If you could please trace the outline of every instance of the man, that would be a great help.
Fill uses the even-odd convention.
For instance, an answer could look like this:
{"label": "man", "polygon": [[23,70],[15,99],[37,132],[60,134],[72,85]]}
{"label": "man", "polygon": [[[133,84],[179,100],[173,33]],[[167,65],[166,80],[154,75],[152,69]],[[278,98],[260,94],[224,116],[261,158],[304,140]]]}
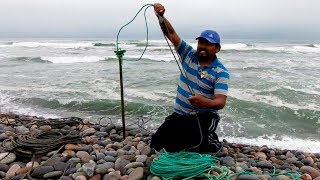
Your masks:
{"label": "man", "polygon": [[166,120],[159,128],[152,138],[150,146],[160,151],[163,147],[166,151],[175,152],[183,150],[187,150],[199,152],[216,152],[220,150],[222,146],[215,132],[220,118],[217,111],[225,106],[227,97],[229,76],[228,71],[218,59],[216,55],[220,50],[220,38],[217,32],[212,30],[204,30],[196,40],[198,40],[197,49],[195,50],[187,43],[181,39],[167,19],[163,17],[166,8],[157,2],[154,6],[155,13],[159,18],[159,22],[163,32],[175,47],[180,57],[182,68],[178,86],[176,99],[174,107],[174,113],[166,118]]}

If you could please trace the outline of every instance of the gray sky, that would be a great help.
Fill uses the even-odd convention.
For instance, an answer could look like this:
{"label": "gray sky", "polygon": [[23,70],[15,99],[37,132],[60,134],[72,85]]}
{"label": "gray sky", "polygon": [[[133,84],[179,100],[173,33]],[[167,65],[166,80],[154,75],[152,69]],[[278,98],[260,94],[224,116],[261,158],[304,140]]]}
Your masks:
{"label": "gray sky", "polygon": [[[320,0],[314,0],[212,0],[186,0],[182,1],[174,0],[145,1],[141,0],[137,1],[131,0],[0,0],[0,37],[27,37],[92,37],[115,38],[117,33],[121,26],[125,24],[134,17],[135,13],[145,4],[159,2],[163,4],[166,8],[166,12],[165,16],[170,20],[178,33],[186,38],[192,38],[196,36],[203,30],[208,28],[217,30],[220,34],[226,38],[273,38],[296,39],[320,39]],[[145,38],[145,27],[143,19],[143,13],[141,13],[134,22],[125,28],[121,34],[121,37],[132,38]],[[161,32],[152,8],[147,9],[147,17],[149,25],[149,32],[151,37],[161,37]]]}

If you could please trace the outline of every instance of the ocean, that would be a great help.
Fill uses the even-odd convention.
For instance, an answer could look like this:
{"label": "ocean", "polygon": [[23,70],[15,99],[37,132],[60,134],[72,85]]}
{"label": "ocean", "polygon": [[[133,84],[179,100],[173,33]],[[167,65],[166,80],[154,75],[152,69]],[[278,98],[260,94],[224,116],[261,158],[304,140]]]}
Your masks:
{"label": "ocean", "polygon": [[[226,108],[219,111],[221,119],[217,132],[220,138],[232,142],[256,145],[264,145],[275,148],[300,150],[311,152],[320,152],[320,41],[267,40],[259,39],[223,39],[222,49],[218,54],[219,58],[229,70],[231,77]],[[115,47],[115,39],[1,39],[0,44],[0,112],[6,112],[51,118],[75,116],[88,119],[105,124],[110,121],[121,122],[119,70],[118,61],[114,53]],[[164,39],[149,40],[149,45],[143,57],[139,60],[146,44],[146,40],[121,40],[119,47],[126,50],[123,62],[124,94],[126,123],[131,125],[138,122],[146,122],[145,127],[154,130],[163,122],[165,117],[172,113],[176,93],[177,83],[180,71]],[[195,47],[196,40],[185,40]]]}

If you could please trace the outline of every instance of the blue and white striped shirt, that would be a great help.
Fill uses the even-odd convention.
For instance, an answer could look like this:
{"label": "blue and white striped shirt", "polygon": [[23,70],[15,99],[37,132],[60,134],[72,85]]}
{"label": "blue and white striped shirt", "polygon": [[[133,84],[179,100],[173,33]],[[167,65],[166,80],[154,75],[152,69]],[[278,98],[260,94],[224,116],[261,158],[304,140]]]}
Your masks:
{"label": "blue and white striped shirt", "polygon": [[218,59],[218,58],[214,59],[210,65],[205,67],[201,67],[199,63],[196,55],[196,51],[188,44],[182,40],[179,46],[177,51],[181,58],[183,71],[180,77],[177,90],[176,103],[175,101],[174,111],[179,114],[187,114],[204,111],[217,111],[216,109],[212,109],[202,108],[194,109],[188,99],[192,94],[187,86],[189,86],[195,94],[199,94],[205,97],[212,99],[215,94],[222,94],[227,96],[228,88],[229,75],[228,71]]}

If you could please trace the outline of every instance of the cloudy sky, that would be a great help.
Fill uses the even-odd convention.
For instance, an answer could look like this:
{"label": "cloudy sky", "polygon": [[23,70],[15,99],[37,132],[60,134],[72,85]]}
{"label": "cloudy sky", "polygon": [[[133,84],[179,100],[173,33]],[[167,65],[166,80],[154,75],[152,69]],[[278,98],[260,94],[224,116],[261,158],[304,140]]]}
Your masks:
{"label": "cloudy sky", "polygon": [[[0,38],[23,37],[90,37],[115,38],[117,33],[121,26],[125,24],[134,17],[134,16],[143,5],[150,3],[161,2],[166,8],[166,12],[165,16],[171,21],[178,33],[186,38],[191,38],[197,36],[199,32],[208,28],[217,30],[220,34],[226,38],[271,38],[294,39],[320,39],[320,0],[314,0],[212,0],[186,0],[182,1],[174,0],[161,0],[157,1],[131,0],[0,0]],[[133,23],[125,28],[121,34],[127,38],[145,38],[145,28],[143,14],[142,12]],[[161,32],[152,8],[147,9],[147,18],[149,25],[149,32],[151,37],[161,37]]]}

